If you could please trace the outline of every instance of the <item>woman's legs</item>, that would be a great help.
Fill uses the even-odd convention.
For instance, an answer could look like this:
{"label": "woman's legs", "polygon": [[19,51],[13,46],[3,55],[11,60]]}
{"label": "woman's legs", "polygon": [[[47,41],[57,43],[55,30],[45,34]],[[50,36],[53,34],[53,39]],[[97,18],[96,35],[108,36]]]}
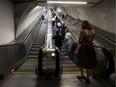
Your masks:
{"label": "woman's legs", "polygon": [[89,76],[88,68],[87,70],[86,68],[87,77],[84,77],[83,69],[84,68],[80,67],[81,76],[77,76],[78,79],[80,80],[84,79],[87,83],[90,83]]}
{"label": "woman's legs", "polygon": [[86,82],[89,83],[90,83],[89,76],[89,71],[90,70],[86,69],[87,77],[85,79]]}
{"label": "woman's legs", "polygon": [[[81,76],[84,77],[83,69],[84,68],[80,67]],[[86,69],[87,77],[85,78],[89,79],[89,73],[88,69]]]}
{"label": "woman's legs", "polygon": [[81,76],[77,76],[78,79],[80,80],[85,79],[84,75],[83,74],[83,69],[84,68],[80,67]]}

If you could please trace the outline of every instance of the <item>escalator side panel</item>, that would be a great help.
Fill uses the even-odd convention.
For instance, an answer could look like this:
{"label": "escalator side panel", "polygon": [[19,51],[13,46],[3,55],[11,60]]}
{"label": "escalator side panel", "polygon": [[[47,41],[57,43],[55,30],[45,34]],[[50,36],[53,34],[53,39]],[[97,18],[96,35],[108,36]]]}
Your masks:
{"label": "escalator side panel", "polygon": [[[96,47],[95,46],[96,58],[98,62],[97,66],[94,70],[94,74],[96,74],[103,75],[108,77],[111,73],[113,73],[115,66],[114,60],[112,54],[104,48]],[[75,64],[77,65],[77,61],[76,63],[77,59],[77,58],[74,52],[75,52],[76,49],[75,49],[77,46],[77,44],[73,43],[70,50],[70,56]]]}
{"label": "escalator side panel", "polygon": [[47,25],[43,23],[40,28],[37,34],[36,35],[36,36],[32,45],[29,53],[27,57],[25,62],[14,72],[12,73],[18,74],[16,73],[20,74],[24,74],[28,73],[33,74],[35,73],[35,69],[37,65],[38,61],[38,55],[40,48],[44,43],[45,39],[46,26]]}

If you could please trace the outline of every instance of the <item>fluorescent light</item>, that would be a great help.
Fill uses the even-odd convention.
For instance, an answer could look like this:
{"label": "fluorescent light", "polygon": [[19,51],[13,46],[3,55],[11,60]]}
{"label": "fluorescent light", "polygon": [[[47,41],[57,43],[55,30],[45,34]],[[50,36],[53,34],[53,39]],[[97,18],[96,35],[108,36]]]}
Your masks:
{"label": "fluorescent light", "polygon": [[66,1],[47,1],[47,3],[58,4],[87,4],[87,2],[78,2]]}
{"label": "fluorescent light", "polygon": [[50,54],[53,56],[55,56],[55,53]]}

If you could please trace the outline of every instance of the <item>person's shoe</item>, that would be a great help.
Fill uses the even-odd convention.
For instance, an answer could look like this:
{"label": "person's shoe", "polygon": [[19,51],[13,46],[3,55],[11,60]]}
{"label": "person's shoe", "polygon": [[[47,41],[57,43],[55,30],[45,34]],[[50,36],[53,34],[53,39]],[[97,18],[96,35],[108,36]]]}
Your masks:
{"label": "person's shoe", "polygon": [[90,80],[86,78],[85,77],[85,81],[90,84]]}
{"label": "person's shoe", "polygon": [[76,77],[80,80],[85,79],[85,77],[83,76],[78,76]]}

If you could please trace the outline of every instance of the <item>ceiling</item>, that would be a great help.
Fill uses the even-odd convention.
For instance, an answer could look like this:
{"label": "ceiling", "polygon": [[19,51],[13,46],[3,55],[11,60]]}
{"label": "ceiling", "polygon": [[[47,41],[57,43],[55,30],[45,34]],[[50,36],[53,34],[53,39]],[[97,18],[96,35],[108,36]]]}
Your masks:
{"label": "ceiling", "polygon": [[93,2],[97,2],[101,0],[36,0],[39,1],[82,1]]}
{"label": "ceiling", "polygon": [[[39,5],[42,6],[49,6],[62,7],[90,7],[100,2],[101,1],[103,0],[37,0]],[[49,4],[45,2],[48,1],[84,1],[89,3],[85,5],[80,5],[74,4],[70,5],[72,4]]]}
{"label": "ceiling", "polygon": [[[49,6],[62,7],[90,7],[100,2],[101,1],[103,0],[13,0],[11,1],[18,2],[24,2],[37,1],[40,6]],[[72,4],[74,5],[66,4],[49,4],[45,2],[48,1],[84,1],[89,3],[85,5],[80,5],[74,4],[76,5]]]}

